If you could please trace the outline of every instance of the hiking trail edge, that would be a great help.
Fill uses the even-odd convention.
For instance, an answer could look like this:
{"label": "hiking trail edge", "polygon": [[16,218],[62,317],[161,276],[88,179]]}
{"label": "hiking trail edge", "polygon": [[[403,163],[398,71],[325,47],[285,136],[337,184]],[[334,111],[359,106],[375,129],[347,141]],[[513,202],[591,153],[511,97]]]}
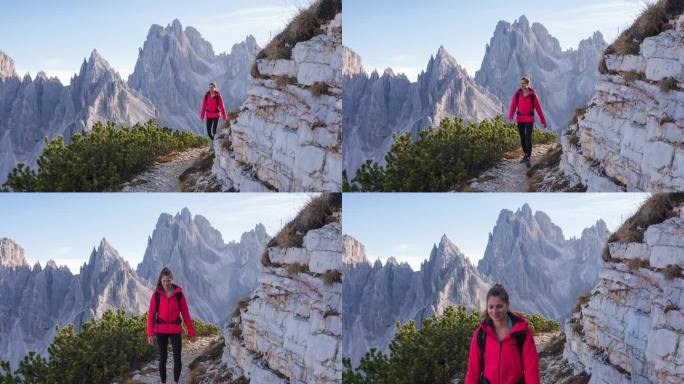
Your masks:
{"label": "hiking trail edge", "polygon": [[[468,185],[469,189],[484,192],[525,192],[527,188],[528,178],[527,174],[528,168],[524,163],[519,163],[523,153],[521,151],[520,155],[507,158],[511,156],[506,156],[501,159],[492,167],[484,172],[478,177],[469,181]],[[533,146],[531,161],[532,167],[547,153],[557,145],[553,143]],[[510,153],[513,155],[516,151]]]}
{"label": "hiking trail edge", "polygon": [[182,184],[179,178],[181,174],[193,166],[198,160],[207,155],[210,151],[209,145],[204,147],[194,148],[181,152],[177,153],[172,160],[165,162],[157,162],[147,170],[136,176],[131,180],[123,184],[121,190],[124,192],[175,192],[182,191]]}

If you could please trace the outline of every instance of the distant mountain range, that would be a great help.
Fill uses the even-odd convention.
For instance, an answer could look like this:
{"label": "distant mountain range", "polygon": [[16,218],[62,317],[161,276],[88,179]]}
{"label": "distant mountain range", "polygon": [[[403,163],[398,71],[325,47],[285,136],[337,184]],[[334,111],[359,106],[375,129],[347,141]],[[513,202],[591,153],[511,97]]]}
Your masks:
{"label": "distant mountain range", "polygon": [[348,48],[344,53],[343,101],[344,167],[352,177],[360,165],[368,159],[384,164],[384,154],[392,147],[392,133],[402,134],[408,132],[415,136],[417,132],[436,125],[445,117],[460,117],[468,121],[476,121],[508,113],[508,107],[522,75],[531,75],[533,88],[537,91],[551,130],[558,132],[563,131],[576,107],[587,103],[594,91],[594,85],[598,78],[598,61],[606,44],[600,32],[596,32],[589,38],[580,42],[577,50],[561,50],[558,40],[551,36],[545,27],[537,22],[531,25],[524,15],[512,24],[504,21],[499,22],[489,43],[479,71],[472,78],[442,46],[429,61],[426,70],[421,72],[416,82],[411,82],[403,75],[397,75],[389,68],[381,76],[375,71],[368,76],[362,65],[362,58]]}
{"label": "distant mountain range", "polygon": [[561,319],[568,316],[578,295],[589,291],[596,282],[601,259],[601,251],[610,234],[602,220],[584,230],[581,237],[566,239],[561,229],[543,212],[534,213],[527,204],[515,212],[502,210],[489,238],[485,254],[476,269],[450,239],[443,235],[416,272],[406,263],[399,263],[392,257],[383,265],[379,260],[372,262],[367,258],[363,245],[353,237],[345,236],[343,294],[344,332],[343,353],[356,363],[372,346],[387,351],[388,344],[396,330],[395,321],[416,320],[419,327],[425,317],[441,312],[449,305],[463,305],[471,309],[484,310],[487,289],[494,283],[503,283],[510,295],[513,309],[542,314],[549,318]]}
{"label": "distant mountain range", "polygon": [[192,216],[188,209],[184,209],[177,215],[162,214],[148,243],[144,258],[135,271],[104,238],[92,252],[88,262],[81,267],[79,273],[74,275],[65,267],[59,267],[50,260],[43,269],[39,263],[31,267],[26,261],[23,248],[10,239],[0,239],[0,288],[3,293],[0,303],[0,358],[16,363],[29,351],[34,350],[44,354],[55,333],[54,326],[74,323],[77,329],[87,319],[101,316],[106,309],[123,309],[129,313],[146,313],[159,271],[164,265],[172,269],[176,283],[183,287],[188,299],[191,315],[209,322],[222,323],[228,319],[238,299],[255,289],[260,255],[270,238],[261,224],[242,235],[240,242],[224,243],[221,234],[201,215]]}
{"label": "distant mountain range", "polygon": [[138,57],[134,71],[126,82],[95,49],[72,80],[65,86],[56,78],[48,78],[42,71],[33,79],[28,75],[21,77],[17,74],[13,59],[0,50],[0,183],[4,182],[8,173],[20,162],[32,165],[44,148],[43,137],[65,136],[67,143],[74,133],[90,129],[95,121],[109,120],[128,125],[155,118],[162,124],[178,130],[188,130],[198,133],[205,132],[199,117],[202,95],[207,91],[210,80],[217,82],[227,108],[234,109],[244,101],[250,80],[250,67],[259,48],[253,36],[249,35],[244,41],[233,46],[230,53],[215,54],[211,45],[192,27],[183,28],[177,19],[167,26],[152,25]]}

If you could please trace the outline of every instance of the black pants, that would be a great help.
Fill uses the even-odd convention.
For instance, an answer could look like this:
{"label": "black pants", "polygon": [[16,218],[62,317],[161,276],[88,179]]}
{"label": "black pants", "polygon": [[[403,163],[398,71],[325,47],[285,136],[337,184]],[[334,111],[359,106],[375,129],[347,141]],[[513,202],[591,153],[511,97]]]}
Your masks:
{"label": "black pants", "polygon": [[174,369],[174,380],[178,383],[181,371],[181,351],[182,347],[181,340],[181,334],[157,334],[157,341],[158,343],[160,356],[159,361],[159,371],[162,384],[166,382],[166,372],[167,352],[168,340],[171,339],[172,349],[173,349]]}
{"label": "black pants", "polygon": [[521,143],[522,148],[524,153],[528,158],[531,157],[532,151],[532,134],[534,123],[530,122],[528,123],[522,122],[518,122],[518,129],[520,137]]}
{"label": "black pants", "polygon": [[213,140],[216,133],[219,119],[218,117],[216,118],[207,118],[206,121],[207,133],[211,140]]}

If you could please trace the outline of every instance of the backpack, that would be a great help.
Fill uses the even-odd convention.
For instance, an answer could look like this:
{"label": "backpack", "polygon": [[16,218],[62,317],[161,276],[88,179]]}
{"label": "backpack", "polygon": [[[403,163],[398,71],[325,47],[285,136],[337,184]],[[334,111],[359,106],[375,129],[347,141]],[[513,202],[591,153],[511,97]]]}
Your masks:
{"label": "backpack", "polygon": [[[521,114],[518,109],[517,115],[531,116],[534,117],[535,111],[534,104],[536,96],[536,94],[532,93],[531,92],[532,104],[532,108],[530,113],[525,114]],[[520,96],[522,95],[522,91],[523,90],[519,89],[516,93],[516,108],[518,108],[519,104]]]}
{"label": "backpack", "polygon": [[[480,327],[477,334],[477,341],[480,352],[480,384],[489,384],[490,382],[484,376],[484,362],[486,339],[486,334],[483,328]],[[516,342],[520,355],[522,362],[523,356],[523,347],[526,337],[527,332],[524,330],[512,333],[516,340]],[[517,384],[524,384],[524,379],[523,379]]]}
{"label": "backpack", "polygon": [[178,291],[175,295],[177,299],[179,308],[179,318],[172,322],[167,322],[163,320],[159,319],[158,314],[160,298],[160,294],[159,292],[155,290],[155,316],[154,314],[155,319],[155,323],[164,324],[181,324],[180,307],[181,306],[182,292]]}
{"label": "backpack", "polygon": [[[214,97],[216,100],[217,111],[210,111],[207,109],[207,112],[217,113],[220,112],[219,105],[220,105],[220,101],[218,92],[216,92]],[[210,92],[206,92],[204,98],[204,103],[206,107],[208,108],[208,104],[207,103]]]}

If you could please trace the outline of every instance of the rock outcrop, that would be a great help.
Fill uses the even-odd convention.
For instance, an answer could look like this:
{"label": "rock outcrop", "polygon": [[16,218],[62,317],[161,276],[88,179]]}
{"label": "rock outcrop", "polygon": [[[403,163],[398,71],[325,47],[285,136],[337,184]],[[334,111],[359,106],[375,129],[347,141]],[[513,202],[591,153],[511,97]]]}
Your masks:
{"label": "rock outcrop", "polygon": [[165,213],[160,215],[155,229],[149,238],[143,261],[137,266],[137,274],[151,286],[155,285],[161,269],[165,266],[171,269],[175,280],[183,289],[188,298],[191,315],[212,323],[223,323],[228,317],[238,299],[245,296],[257,286],[259,256],[270,238],[262,224],[257,224],[253,230],[243,233],[239,242],[224,243],[221,233],[214,228],[204,216],[197,215],[193,218],[189,210],[185,208],[174,216]]}
{"label": "rock outcrop", "polygon": [[645,230],[642,242],[624,242],[617,240],[609,242],[604,266],[599,273],[599,281],[590,294],[578,302],[578,309],[565,326],[567,342],[563,354],[577,372],[591,375],[590,384],[656,383],[670,384],[681,383],[684,371],[684,280],[681,273],[684,263],[684,206],[681,202],[666,216],[673,216],[663,221],[640,228],[632,228],[637,232]]}
{"label": "rock outcrop", "polygon": [[212,45],[202,37],[198,30],[188,25],[184,30],[180,21],[176,19],[165,27],[156,24],[151,26],[143,46],[139,51],[138,59],[133,73],[128,77],[128,86],[137,91],[153,102],[159,113],[159,121],[163,124],[179,130],[190,130],[196,133],[206,134],[205,124],[199,120],[202,99],[207,91],[209,82],[215,81],[223,97],[225,106],[228,111],[235,109],[245,100],[248,87],[251,81],[249,71],[259,49],[254,37],[249,34],[243,42],[233,45],[230,53],[215,54]]}
{"label": "rock outcrop", "polygon": [[562,50],[557,39],[553,37],[541,23],[530,23],[524,15],[511,24],[504,21],[499,22],[488,45],[480,68],[475,75],[475,81],[497,96],[506,107],[506,114],[515,91],[519,88],[520,78],[524,75],[531,75],[533,87],[539,97],[550,129],[559,132],[564,130],[575,108],[587,102],[594,94],[594,86],[599,78],[598,63],[606,44],[601,33],[597,31],[590,37],[580,42],[577,49]]}
{"label": "rock outcrop", "polygon": [[[57,78],[47,78],[44,72],[39,72],[34,80],[27,74],[22,78],[18,78],[9,64],[5,64],[5,72],[13,73],[5,77],[0,76],[0,183],[6,179],[8,173],[20,162],[33,167],[37,158],[45,147],[43,137],[53,138],[60,135],[68,142],[74,133],[90,129],[95,121],[109,120],[128,125],[149,120],[156,117],[156,110],[150,101],[131,90],[98,52],[93,50],[88,60],[84,60],[79,72],[71,80],[70,85],[64,87]],[[11,63],[10,59],[5,56],[4,61]]]}
{"label": "rock outcrop", "polygon": [[342,237],[338,211],[328,219],[329,223],[321,227],[304,231],[302,245],[272,242],[262,256],[263,267],[258,276],[258,287],[239,303],[231,322],[224,332],[226,344],[222,358],[234,379],[242,377],[253,383],[296,384],[306,384],[340,383],[342,371],[342,293],[341,280],[342,258]]}
{"label": "rock outcrop", "polygon": [[528,204],[514,212],[504,209],[500,214],[496,224],[492,231],[483,257],[478,264],[478,271],[493,282],[503,284],[514,301],[514,307],[523,309],[527,312],[539,313],[549,318],[562,319],[568,316],[578,296],[589,291],[596,284],[601,260],[601,252],[610,234],[603,220],[599,220],[594,226],[584,229],[580,238],[566,239],[561,228],[554,224],[544,212],[538,211],[534,213]]}
{"label": "rock outcrop", "polygon": [[99,317],[106,309],[117,308],[123,309],[130,313],[146,312],[152,290],[138,278],[125,260],[103,239],[98,248],[93,250],[88,263],[82,266],[78,275],[74,275],[64,266],[58,267],[53,261],[49,261],[43,269],[37,262],[32,268],[27,264],[21,247],[9,239],[1,239],[0,244],[0,288],[3,293],[3,299],[0,303],[0,359],[9,360],[13,366],[30,351],[45,354],[54,335],[56,324],[61,326],[71,323],[78,329],[87,320],[93,317]]}
{"label": "rock outcrop", "polygon": [[440,47],[436,55],[430,58],[426,70],[420,73],[415,83],[411,82],[404,74],[395,75],[391,69],[386,69],[381,76],[375,70],[369,77],[362,68],[360,56],[348,49],[344,50],[343,61],[348,67],[344,69],[343,86],[344,168],[351,178],[366,160],[372,160],[384,165],[384,156],[390,149],[393,142],[392,134],[410,133],[415,137],[419,131],[435,126],[445,117],[460,117],[468,121],[479,121],[485,118],[491,118],[503,112],[503,106],[497,98],[483,87],[479,86],[444,48]]}
{"label": "rock outcrop", "polygon": [[639,54],[604,54],[605,69],[596,86],[596,92],[587,107],[579,112],[577,122],[571,125],[561,140],[563,151],[560,168],[573,185],[582,184],[590,191],[684,191],[684,90],[684,15],[670,21],[673,27],[655,36],[645,38],[639,48]]}
{"label": "rock outcrop", "polygon": [[248,91],[247,99],[240,108],[239,116],[230,129],[223,128],[214,143],[215,159],[213,172],[226,190],[253,191],[341,191],[342,151],[341,122],[342,105],[341,68],[342,34],[341,13],[334,19],[321,27],[322,33],[308,40],[296,43],[292,49],[291,59],[279,59],[261,58],[256,61],[254,74],[258,76]]}

